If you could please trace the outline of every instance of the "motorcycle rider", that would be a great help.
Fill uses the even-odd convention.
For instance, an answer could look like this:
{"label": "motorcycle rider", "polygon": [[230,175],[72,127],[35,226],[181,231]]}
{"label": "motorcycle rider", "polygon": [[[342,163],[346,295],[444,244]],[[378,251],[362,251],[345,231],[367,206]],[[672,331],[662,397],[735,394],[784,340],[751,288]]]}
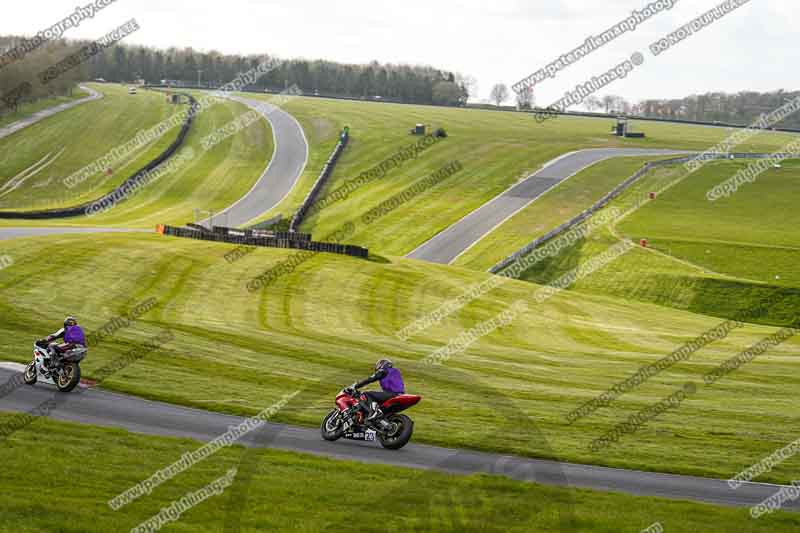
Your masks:
{"label": "motorcycle rider", "polygon": [[[37,345],[47,346],[49,354],[49,358],[42,363],[47,367],[57,362],[61,354],[80,346],[86,347],[85,335],[81,327],[78,325],[77,320],[74,316],[67,316],[64,321],[64,327],[43,339],[37,341]],[[63,339],[63,343],[52,342],[57,339]]]}
{"label": "motorcycle rider", "polygon": [[362,393],[368,401],[360,400],[359,405],[363,411],[367,413],[366,421],[372,421],[382,416],[379,406],[388,400],[405,392],[403,379],[400,371],[394,367],[392,361],[387,359],[380,359],[375,366],[375,372],[367,378],[348,387],[345,391],[351,394],[357,393],[358,389],[379,380],[382,391],[373,391]]}

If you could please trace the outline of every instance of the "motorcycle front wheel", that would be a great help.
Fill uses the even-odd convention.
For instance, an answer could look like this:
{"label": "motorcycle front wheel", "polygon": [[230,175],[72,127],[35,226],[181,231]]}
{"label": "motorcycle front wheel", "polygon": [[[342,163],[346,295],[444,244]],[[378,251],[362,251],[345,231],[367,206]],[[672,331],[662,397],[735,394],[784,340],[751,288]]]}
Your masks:
{"label": "motorcycle front wheel", "polygon": [[337,409],[333,409],[324,419],[321,426],[321,434],[323,438],[328,441],[335,441],[342,437],[344,433],[343,424],[341,418],[341,411]]}
{"label": "motorcycle front wheel", "polygon": [[65,363],[63,367],[58,374],[55,380],[55,383],[59,391],[64,392],[70,392],[77,386],[80,381],[81,371],[78,363]]}
{"label": "motorcycle front wheel", "polygon": [[26,385],[34,385],[37,381],[38,376],[37,375],[37,370],[35,360],[27,366],[23,375],[23,380]]}

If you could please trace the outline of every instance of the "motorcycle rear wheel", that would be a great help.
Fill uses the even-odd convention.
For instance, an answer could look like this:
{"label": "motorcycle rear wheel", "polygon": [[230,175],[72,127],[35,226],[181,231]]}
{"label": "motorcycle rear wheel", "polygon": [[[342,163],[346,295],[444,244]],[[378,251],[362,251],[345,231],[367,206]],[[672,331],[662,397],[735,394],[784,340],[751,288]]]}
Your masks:
{"label": "motorcycle rear wheel", "polygon": [[23,375],[23,382],[27,385],[34,385],[37,381],[38,378],[35,360],[27,366]]}
{"label": "motorcycle rear wheel", "polygon": [[405,446],[411,439],[413,432],[413,422],[407,415],[397,414],[388,417],[387,421],[392,424],[398,424],[392,435],[387,435],[383,433],[378,433],[378,439],[383,447],[387,449],[396,450]]}
{"label": "motorcycle rear wheel", "polygon": [[[327,441],[335,441],[341,438],[344,433],[344,427],[340,417],[341,411],[337,409],[333,409],[323,420],[321,427],[321,436]],[[338,425],[336,422],[335,418],[338,418]]]}
{"label": "motorcycle rear wheel", "polygon": [[81,371],[78,363],[65,363],[63,367],[56,377],[55,383],[59,391],[66,393],[72,391],[77,386],[80,381]]}

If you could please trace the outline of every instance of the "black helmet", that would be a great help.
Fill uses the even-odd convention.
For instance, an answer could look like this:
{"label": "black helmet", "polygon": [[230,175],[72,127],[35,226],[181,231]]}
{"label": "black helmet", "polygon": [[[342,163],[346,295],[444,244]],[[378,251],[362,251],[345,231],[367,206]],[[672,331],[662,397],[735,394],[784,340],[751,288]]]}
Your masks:
{"label": "black helmet", "polygon": [[67,316],[64,321],[64,327],[73,326],[77,325],[77,319],[73,316]]}
{"label": "black helmet", "polygon": [[377,362],[375,366],[375,370],[378,371],[385,369],[393,368],[393,364],[391,360],[387,359],[382,359]]}

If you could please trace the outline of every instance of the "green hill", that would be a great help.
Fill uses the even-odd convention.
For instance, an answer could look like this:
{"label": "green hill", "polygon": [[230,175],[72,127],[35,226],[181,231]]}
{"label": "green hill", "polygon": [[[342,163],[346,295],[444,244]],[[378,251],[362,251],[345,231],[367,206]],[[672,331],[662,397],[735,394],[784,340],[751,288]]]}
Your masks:
{"label": "green hill", "polygon": [[638,243],[643,239],[648,239],[648,247],[633,250],[615,262],[613,266],[577,283],[576,288],[633,300],[646,301],[708,315],[731,318],[741,311],[766,305],[770,310],[753,321],[774,325],[791,325],[800,315],[800,273],[797,267],[800,249],[800,237],[795,230],[797,213],[791,206],[800,191],[800,162],[790,160],[780,169],[772,169],[731,197],[713,202],[706,200],[706,191],[731,177],[747,163],[718,161],[687,177],[684,167],[657,169],[609,206],[626,211],[640,198],[673,182],[678,183],[625,218],[611,230],[597,231],[590,239],[579,242],[558,256],[535,265],[521,277],[537,283],[548,283],[624,237]]}
{"label": "green hill", "polygon": [[[5,356],[24,363],[32,340],[52,331],[66,312],[76,314],[91,331],[150,297],[157,298],[159,306],[92,349],[84,367],[88,377],[133,346],[170,327],[177,338],[159,351],[107,379],[103,386],[152,398],[235,413],[256,413],[270,398],[303,387],[306,406],[281,412],[283,421],[316,426],[339,388],[367,374],[376,359],[389,355],[405,372],[409,388],[427,399],[415,411],[418,440],[450,446],[487,448],[574,461],[725,477],[795,438],[799,423],[792,401],[798,385],[797,339],[772,350],[724,380],[603,452],[589,452],[589,443],[634,412],[656,402],[775,330],[761,326],[748,326],[707,347],[585,420],[569,426],[564,416],[584,402],[719,323],[718,319],[653,305],[568,290],[539,305],[533,302],[535,286],[511,280],[404,342],[398,336],[399,329],[490,277],[486,273],[392,258],[368,261],[320,253],[254,294],[246,289],[248,281],[298,252],[260,249],[231,264],[223,257],[233,246],[150,235],[64,236],[8,241],[2,248],[16,263],[0,272],[1,345]],[[426,366],[420,362],[466,330],[496,317],[517,300],[527,301],[531,307],[506,326],[488,334],[440,366]],[[504,414],[510,406],[534,420],[545,439],[537,438]],[[776,468],[770,479],[787,480],[800,459],[793,459]],[[475,443],[475,432],[491,431],[504,437]],[[763,420],[773,421],[765,432]]]}
{"label": "green hill", "polygon": [[[350,126],[351,140],[321,197],[327,194],[421,139],[408,133],[416,123],[445,128],[449,136],[398,168],[389,169],[385,176],[360,187],[343,200],[329,205],[306,221],[301,229],[325,236],[338,228],[342,221],[362,214],[454,160],[460,161],[464,169],[440,186],[432,188],[352,238],[354,242],[390,255],[404,255],[539,168],[545,163],[567,152],[586,148],[629,147],[705,150],[730,135],[729,129],[641,122],[648,139],[622,139],[610,135],[611,120],[567,117],[538,124],[530,115],[519,113],[297,97],[286,104],[286,109],[299,120],[310,142],[310,160],[303,177],[293,192],[264,218],[280,213],[291,215],[304,198],[331,152],[341,127]],[[571,178],[551,194],[555,197],[548,210],[569,212],[587,207],[605,186],[591,185],[583,199],[573,199],[571,193],[582,186],[570,184]],[[516,220],[498,230],[486,240],[499,260],[512,253],[536,235],[520,236]],[[794,137],[785,134],[765,133],[738,148],[743,151],[766,151],[778,149]],[[603,168],[615,172],[601,177],[610,188],[630,175],[630,163],[611,163]],[[461,264],[472,267],[468,257]],[[565,194],[560,191],[562,187],[571,192]],[[587,181],[599,174],[589,174]],[[529,209],[536,209],[536,201]]]}
{"label": "green hill", "polygon": [[[74,205],[93,200],[112,190],[164,150],[177,136],[179,128],[173,128],[156,141],[124,159],[122,164],[110,175],[97,174],[69,190],[62,184],[63,179],[117,147],[136,137],[138,131],[152,127],[173,113],[186,110],[186,105],[176,106],[167,104],[163,92],[141,91],[136,95],[129,95],[124,87],[103,84],[93,87],[108,94],[105,98],[59,114],[0,142],[0,152],[13,154],[4,161],[0,161],[0,174],[12,178],[49,154],[54,160],[1,199],[0,209],[49,208]],[[219,211],[231,205],[248,191],[266,168],[273,149],[271,129],[267,121],[261,119],[207,151],[200,146],[203,138],[248,111],[247,106],[231,101],[223,101],[198,115],[185,144],[174,157],[186,161],[173,171],[150,183],[127,200],[108,211],[95,216],[46,221],[48,225],[77,225],[151,228],[158,223],[182,224],[193,220],[194,208]],[[41,221],[2,220],[3,226],[42,225]],[[0,188],[6,182],[0,178]]]}

